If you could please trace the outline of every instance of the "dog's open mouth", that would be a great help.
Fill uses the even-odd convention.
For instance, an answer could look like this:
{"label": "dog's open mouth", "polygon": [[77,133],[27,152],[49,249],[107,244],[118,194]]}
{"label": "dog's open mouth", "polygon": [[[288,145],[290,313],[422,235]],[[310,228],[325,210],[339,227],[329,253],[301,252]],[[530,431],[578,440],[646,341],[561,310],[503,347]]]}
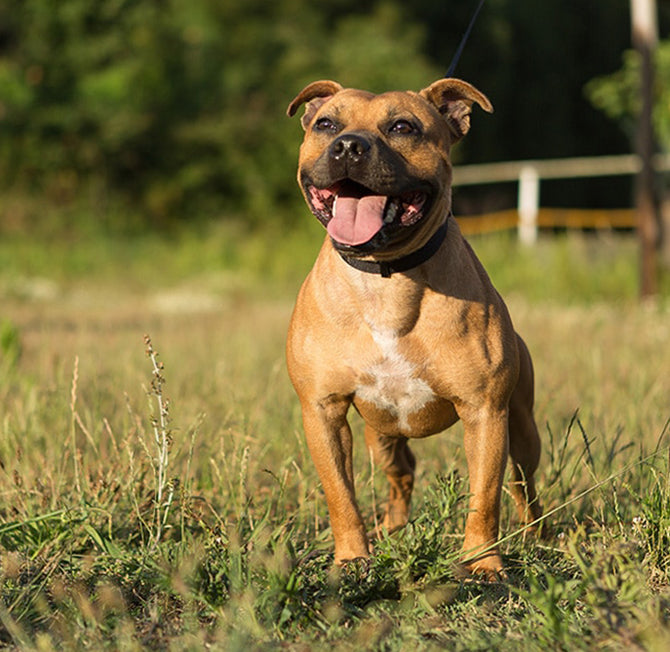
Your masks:
{"label": "dog's open mouth", "polygon": [[353,181],[343,180],[328,188],[321,189],[311,185],[306,188],[312,213],[325,225],[331,238],[342,245],[354,247],[368,243],[385,225],[410,226],[416,223],[422,218],[428,202],[428,193],[417,190],[405,192],[397,196],[386,196],[377,194],[373,191]]}

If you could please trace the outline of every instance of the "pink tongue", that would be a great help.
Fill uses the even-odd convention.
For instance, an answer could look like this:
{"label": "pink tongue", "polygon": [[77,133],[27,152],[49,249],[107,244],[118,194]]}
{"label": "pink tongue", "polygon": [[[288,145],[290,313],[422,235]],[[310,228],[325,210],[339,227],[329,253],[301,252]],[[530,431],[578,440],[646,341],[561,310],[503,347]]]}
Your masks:
{"label": "pink tongue", "polygon": [[344,196],[338,196],[335,204],[333,216],[329,222],[327,228],[329,235],[335,240],[340,243],[353,246],[363,244],[372,238],[383,227],[383,214],[387,199],[385,196],[365,196],[360,198]]}

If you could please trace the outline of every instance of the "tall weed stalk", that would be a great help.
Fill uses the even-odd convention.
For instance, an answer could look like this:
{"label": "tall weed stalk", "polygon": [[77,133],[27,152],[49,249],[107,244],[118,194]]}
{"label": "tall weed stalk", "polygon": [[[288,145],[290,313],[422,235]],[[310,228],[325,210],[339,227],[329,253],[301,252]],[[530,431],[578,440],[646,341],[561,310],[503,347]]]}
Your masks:
{"label": "tall weed stalk", "polygon": [[163,363],[158,360],[159,354],[154,348],[149,335],[145,335],[144,340],[147,355],[150,359],[152,366],[152,378],[149,396],[155,401],[156,411],[152,412],[151,420],[154,437],[155,454],[153,458],[153,466],[155,478],[154,517],[153,547],[161,541],[168,519],[174,496],[176,482],[169,479],[169,473],[170,452],[172,441],[172,434],[170,428],[169,400],[163,395],[163,388],[165,381]]}

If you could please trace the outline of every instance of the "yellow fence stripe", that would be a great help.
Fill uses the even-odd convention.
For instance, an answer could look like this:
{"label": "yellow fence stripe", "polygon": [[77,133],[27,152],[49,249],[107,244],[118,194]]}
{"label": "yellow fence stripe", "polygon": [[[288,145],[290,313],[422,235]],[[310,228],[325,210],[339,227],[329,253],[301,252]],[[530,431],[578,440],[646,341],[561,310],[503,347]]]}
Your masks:
{"label": "yellow fence stripe", "polygon": [[[636,224],[635,210],[629,209],[614,209],[610,210],[588,209],[540,208],[537,223],[539,228],[600,229],[634,228]],[[475,216],[459,217],[458,222],[463,233],[467,235],[481,234],[518,228],[519,217],[517,209],[512,209]]]}

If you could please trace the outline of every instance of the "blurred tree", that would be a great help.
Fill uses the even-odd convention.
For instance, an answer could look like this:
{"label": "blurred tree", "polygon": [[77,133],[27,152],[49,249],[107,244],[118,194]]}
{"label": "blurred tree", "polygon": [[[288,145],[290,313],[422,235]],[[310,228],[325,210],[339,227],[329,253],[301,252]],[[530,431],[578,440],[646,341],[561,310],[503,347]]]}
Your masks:
{"label": "blurred tree", "polygon": [[[594,78],[585,85],[586,95],[593,105],[618,123],[624,132],[631,140],[634,136],[636,117],[640,112],[641,100],[639,90],[640,68],[640,58],[635,50],[626,50],[622,57],[622,67],[614,73]],[[655,55],[655,84],[654,93],[655,97],[653,116],[655,132],[659,144],[665,151],[670,152],[670,39],[659,43]]]}
{"label": "blurred tree", "polygon": [[[392,88],[418,89],[444,74],[476,2],[449,3],[436,0],[415,0],[411,6],[398,0],[275,0],[188,0],[0,0],[0,190],[41,196],[66,206],[80,200],[95,206],[96,219],[126,214],[150,218],[156,226],[172,220],[223,215],[256,221],[290,216],[300,201],[292,180],[300,125],[284,117],[286,104],[308,81],[329,76],[346,85],[381,90]],[[621,152],[626,140],[586,102],[580,92],[586,80],[609,68],[628,42],[628,0],[488,0],[456,73],[489,94],[497,110],[493,117],[480,120],[457,154],[463,161]],[[114,212],[110,209],[120,198],[132,208]],[[594,23],[607,39],[593,39]]]}
{"label": "blurred tree", "polygon": [[0,172],[3,185],[46,194],[57,201],[66,201],[91,188],[99,201],[110,192],[123,194],[159,222],[175,215],[233,213],[262,218],[297,200],[297,195],[287,183],[287,164],[295,158],[295,134],[285,124],[284,107],[303,84],[318,76],[337,76],[346,84],[380,88],[429,82],[434,71],[419,53],[422,35],[419,28],[410,27],[394,4],[382,5],[370,14],[359,13],[365,4],[335,0],[318,9],[305,0],[248,0],[244,3],[223,0],[69,0],[60,4],[48,0],[6,0],[0,6]]}
{"label": "blurred tree", "polygon": [[[612,74],[595,78],[586,85],[585,91],[593,105],[602,111],[618,123],[632,142],[635,136],[638,117],[642,108],[642,102],[640,90],[641,70],[641,54],[635,50],[627,50],[623,55],[623,65],[619,70]],[[654,98],[652,117],[657,144],[666,152],[670,152],[670,41],[666,40],[659,43],[655,49],[654,64],[655,71],[653,92]],[[658,247],[661,252],[661,259],[666,267],[670,267],[670,191],[668,175],[665,174],[665,184],[659,188],[661,203],[661,222],[658,235]]]}

